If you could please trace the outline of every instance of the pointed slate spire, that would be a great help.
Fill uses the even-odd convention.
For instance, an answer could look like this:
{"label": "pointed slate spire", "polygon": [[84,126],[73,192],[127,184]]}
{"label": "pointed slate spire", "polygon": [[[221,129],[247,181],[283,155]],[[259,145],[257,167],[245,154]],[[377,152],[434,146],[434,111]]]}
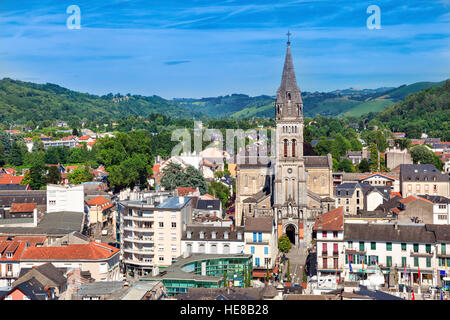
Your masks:
{"label": "pointed slate spire", "polygon": [[276,114],[277,118],[292,117],[302,117],[302,109],[303,105],[301,97],[301,90],[297,85],[290,45],[290,32],[288,32],[288,38],[286,54],[282,77],[280,86],[277,91],[277,99],[276,103],[277,109]]}

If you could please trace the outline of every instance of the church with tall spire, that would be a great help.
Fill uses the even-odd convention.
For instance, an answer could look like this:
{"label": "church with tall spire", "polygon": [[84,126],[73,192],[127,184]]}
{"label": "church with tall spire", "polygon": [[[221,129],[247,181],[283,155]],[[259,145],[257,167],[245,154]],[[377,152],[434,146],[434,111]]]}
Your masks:
{"label": "church with tall spire", "polygon": [[300,89],[297,82],[291,50],[290,32],[288,38],[284,65],[275,103],[275,138],[276,148],[269,165],[263,164],[257,164],[249,165],[245,163],[237,165],[236,198],[236,221],[238,225],[245,225],[245,217],[272,216],[279,236],[286,234],[294,245],[299,246],[301,241],[309,242],[313,224],[317,215],[330,210],[334,207],[332,169],[332,160],[331,155],[325,156],[304,155],[304,149],[303,130],[304,126],[303,113],[303,103]]}

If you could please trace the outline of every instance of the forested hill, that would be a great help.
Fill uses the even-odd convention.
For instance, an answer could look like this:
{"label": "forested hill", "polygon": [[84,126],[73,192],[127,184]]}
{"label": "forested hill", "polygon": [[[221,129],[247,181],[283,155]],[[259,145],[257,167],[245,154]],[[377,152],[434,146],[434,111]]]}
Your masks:
{"label": "forested hill", "polygon": [[448,79],[441,86],[428,88],[407,96],[405,100],[385,109],[376,116],[376,119],[389,124],[391,131],[405,131],[408,138],[420,138],[421,132],[426,132],[429,136],[436,137],[441,137],[441,141],[450,141],[450,79]]}
{"label": "forested hill", "polygon": [[25,122],[29,120],[39,121],[46,120],[96,120],[103,117],[112,118],[118,118],[130,115],[146,116],[151,112],[164,114],[173,118],[190,118],[197,113],[184,108],[177,104],[157,96],[125,95],[127,96],[109,94],[104,96],[100,96],[77,92],[52,84],[38,84],[5,78],[0,81],[0,122]]}

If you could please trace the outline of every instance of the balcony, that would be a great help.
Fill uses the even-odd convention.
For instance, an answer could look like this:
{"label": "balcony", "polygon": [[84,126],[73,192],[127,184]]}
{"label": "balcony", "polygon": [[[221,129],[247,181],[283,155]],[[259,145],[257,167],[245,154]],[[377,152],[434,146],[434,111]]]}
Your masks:
{"label": "balcony", "polygon": [[123,218],[124,220],[141,221],[154,221],[154,215],[146,216],[138,216],[124,215]]}
{"label": "balcony", "polygon": [[427,253],[429,252],[418,252],[410,251],[410,256],[413,257],[433,257],[433,253],[431,252]]}
{"label": "balcony", "polygon": [[335,251],[332,252],[332,254],[333,255],[329,255],[329,253],[331,254],[331,252],[325,251],[323,251],[321,256],[319,257],[337,257],[339,256],[339,252]]}
{"label": "balcony", "polygon": [[123,239],[124,241],[140,243],[145,243],[152,242],[154,241],[154,237],[144,238],[128,237],[124,237]]}
{"label": "balcony", "polygon": [[153,261],[136,260],[134,259],[125,259],[122,261],[126,264],[131,264],[143,266],[154,266]]}
{"label": "balcony", "polygon": [[153,254],[154,252],[154,248],[141,248],[143,249],[135,248],[123,248],[124,253],[125,252],[139,254]]}
{"label": "balcony", "polygon": [[152,227],[148,227],[144,228],[140,227],[127,226],[123,226],[123,230],[128,231],[145,232],[154,232],[154,228]]}
{"label": "balcony", "polygon": [[365,254],[366,252],[366,250],[362,250],[353,248],[349,249],[345,249],[345,253],[361,254]]}

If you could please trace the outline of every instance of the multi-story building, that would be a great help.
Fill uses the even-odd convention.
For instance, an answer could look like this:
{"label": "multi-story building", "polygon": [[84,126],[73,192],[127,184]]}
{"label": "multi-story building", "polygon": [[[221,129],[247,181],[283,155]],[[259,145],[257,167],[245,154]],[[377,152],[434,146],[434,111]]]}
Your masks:
{"label": "multi-story building", "polygon": [[399,179],[392,174],[388,174],[380,172],[377,172],[365,175],[361,177],[360,177],[358,182],[363,183],[367,183],[373,186],[388,186],[391,188],[391,192],[400,192],[400,184]]}
{"label": "multi-story building", "polygon": [[450,197],[450,178],[447,174],[443,174],[437,170],[435,166],[431,164],[405,164],[400,166],[400,185],[402,196],[405,197],[412,195],[430,195]]}
{"label": "multi-story building", "polygon": [[[345,257],[344,276],[346,280],[364,279],[369,274],[381,271],[385,277],[385,282],[391,286],[396,284],[389,274],[398,274],[399,283],[406,283],[404,279],[411,276],[412,282],[416,283],[420,282],[424,285],[436,285],[438,265],[436,256],[439,243],[445,243],[450,241],[449,235],[450,227],[420,224],[404,224],[390,223],[386,224],[360,223],[345,223],[344,230],[344,247]],[[441,229],[437,240],[435,229],[445,227],[447,234]],[[419,267],[421,278],[419,282]],[[350,269],[350,263],[352,267],[352,273]]]}
{"label": "multi-story building", "polygon": [[367,183],[344,183],[337,186],[335,190],[335,207],[344,207],[344,214],[349,215],[356,215],[361,210],[372,211],[385,201],[389,199],[390,195],[390,186],[374,186]]}
{"label": "multi-story building", "polygon": [[253,278],[265,278],[268,270],[271,276],[278,251],[277,236],[276,229],[273,217],[269,216],[270,217],[258,217],[254,218],[250,217],[246,219],[244,236],[245,242],[244,253],[253,255]]}
{"label": "multi-story building", "polygon": [[432,223],[435,224],[450,224],[450,199],[445,197],[439,196],[421,195],[420,198],[430,201],[433,205],[433,219]]}
{"label": "multi-story building", "polygon": [[316,218],[316,221],[313,230],[316,235],[316,245],[317,267],[317,271],[318,277],[328,275],[336,275],[336,279],[340,279],[343,266],[343,257],[341,253],[343,249],[344,229],[343,207],[342,206],[325,213]]}
{"label": "multi-story building", "polygon": [[236,227],[235,229],[232,227],[222,227],[207,225],[188,225],[185,232],[183,232],[181,243],[182,251],[183,255],[189,255],[198,253],[209,254],[239,254],[244,252],[244,227]]}
{"label": "multi-story building", "polygon": [[48,184],[47,187],[47,212],[60,212],[64,211],[71,212],[84,212],[84,187],[82,184],[75,186],[68,185],[68,186]]}
{"label": "multi-story building", "polygon": [[96,281],[114,281],[119,279],[120,272],[119,267],[119,249],[102,243],[95,242],[91,242],[87,244],[70,244],[66,246],[56,247],[29,247],[23,253],[20,258],[20,268],[30,268],[50,262],[57,268],[61,268],[74,269],[78,268],[82,271],[89,271],[92,278]]}
{"label": "multi-story building", "polygon": [[136,200],[120,201],[120,235],[122,260],[125,270],[137,275],[144,275],[153,271],[155,267],[164,268],[170,265],[177,257],[181,255],[181,240],[183,232],[186,230],[186,224],[191,223],[192,217],[191,198],[185,197],[174,197],[162,195],[155,193],[154,196],[149,195],[144,201]]}

